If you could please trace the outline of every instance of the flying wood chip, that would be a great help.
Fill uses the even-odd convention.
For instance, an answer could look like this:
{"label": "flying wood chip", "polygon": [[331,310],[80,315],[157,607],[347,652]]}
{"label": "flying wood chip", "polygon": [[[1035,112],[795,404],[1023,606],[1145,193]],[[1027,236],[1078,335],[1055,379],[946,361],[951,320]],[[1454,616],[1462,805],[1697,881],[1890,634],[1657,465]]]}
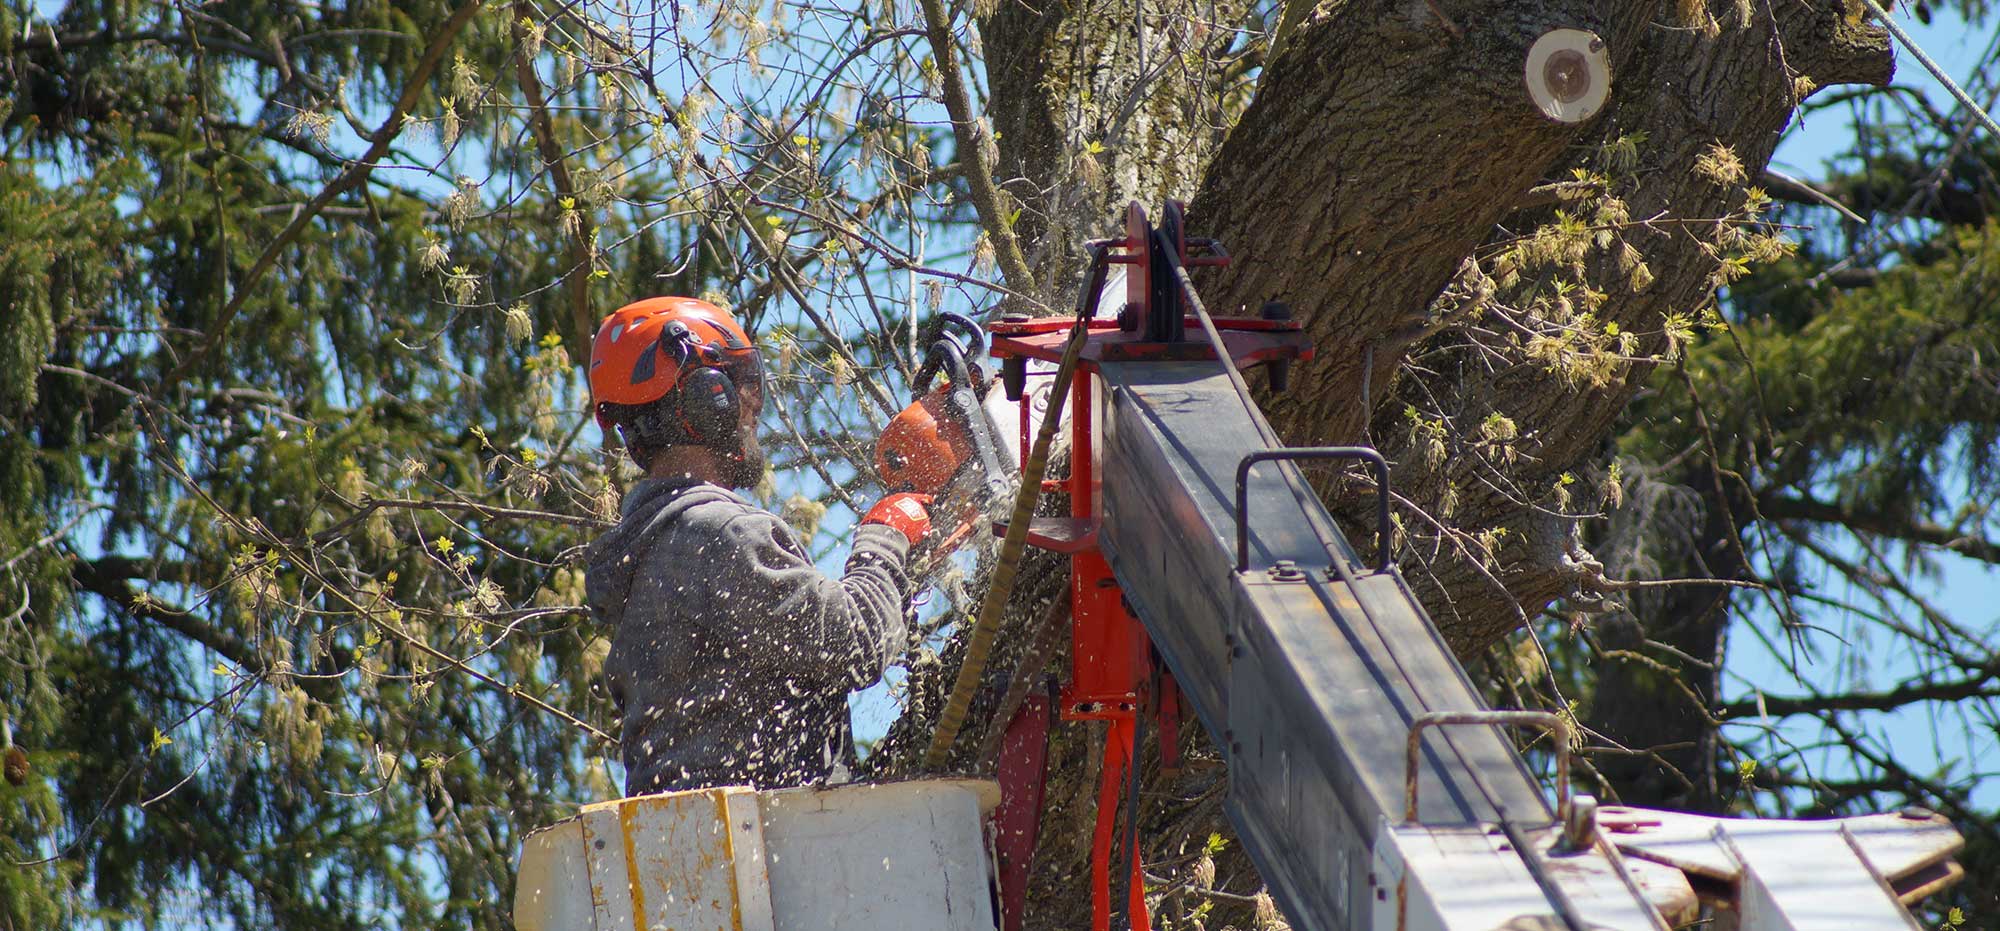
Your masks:
{"label": "flying wood chip", "polygon": [[1559,122],[1580,123],[1596,115],[1608,99],[1611,77],[1606,45],[1596,34],[1584,30],[1561,28],[1544,33],[1530,49],[1525,62],[1525,80],[1531,98],[1544,115]]}

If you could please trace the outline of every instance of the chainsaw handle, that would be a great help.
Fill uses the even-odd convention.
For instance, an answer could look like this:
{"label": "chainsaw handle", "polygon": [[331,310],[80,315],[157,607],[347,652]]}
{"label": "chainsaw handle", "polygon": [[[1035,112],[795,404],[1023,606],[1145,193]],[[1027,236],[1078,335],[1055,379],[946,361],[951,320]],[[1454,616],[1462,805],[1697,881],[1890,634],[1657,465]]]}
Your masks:
{"label": "chainsaw handle", "polygon": [[[940,311],[928,328],[932,333],[924,361],[909,383],[914,397],[921,397],[928,387],[931,379],[943,366],[950,364],[954,370],[946,373],[957,384],[957,379],[970,377],[965,359],[983,351],[986,346],[986,336],[982,327],[969,316],[953,311]],[[965,335],[963,341],[953,334],[953,328]]]}

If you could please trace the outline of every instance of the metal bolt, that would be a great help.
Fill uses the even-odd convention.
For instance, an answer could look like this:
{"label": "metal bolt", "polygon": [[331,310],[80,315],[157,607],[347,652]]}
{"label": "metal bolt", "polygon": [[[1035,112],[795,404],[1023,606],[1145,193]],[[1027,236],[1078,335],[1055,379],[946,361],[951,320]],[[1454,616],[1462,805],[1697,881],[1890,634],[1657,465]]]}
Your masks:
{"label": "metal bolt", "polygon": [[1938,817],[1934,811],[1920,806],[1909,806],[1900,810],[1898,814],[1902,819],[1916,821],[1930,821]]}
{"label": "metal bolt", "polygon": [[1281,581],[1292,581],[1302,579],[1304,574],[1298,567],[1295,561],[1282,559],[1275,562],[1273,566],[1268,570],[1269,574],[1273,579]]}
{"label": "metal bolt", "polygon": [[1563,835],[1557,849],[1558,853],[1571,853],[1587,850],[1594,844],[1597,832],[1597,819],[1598,803],[1594,796],[1586,794],[1576,794],[1570,800],[1568,809],[1564,814]]}
{"label": "metal bolt", "polygon": [[1032,317],[1025,313],[1010,313],[1002,316],[1002,322],[1007,323],[1025,323],[1030,321]]}

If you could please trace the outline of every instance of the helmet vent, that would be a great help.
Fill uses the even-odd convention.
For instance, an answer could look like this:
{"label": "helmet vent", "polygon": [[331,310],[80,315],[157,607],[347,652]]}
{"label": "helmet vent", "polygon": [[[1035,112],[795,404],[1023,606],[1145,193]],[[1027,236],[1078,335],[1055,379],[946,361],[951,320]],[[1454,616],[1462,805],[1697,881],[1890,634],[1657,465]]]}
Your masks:
{"label": "helmet vent", "polygon": [[641,354],[635,363],[630,378],[630,383],[636,385],[649,381],[655,376],[658,352],[650,351]]}

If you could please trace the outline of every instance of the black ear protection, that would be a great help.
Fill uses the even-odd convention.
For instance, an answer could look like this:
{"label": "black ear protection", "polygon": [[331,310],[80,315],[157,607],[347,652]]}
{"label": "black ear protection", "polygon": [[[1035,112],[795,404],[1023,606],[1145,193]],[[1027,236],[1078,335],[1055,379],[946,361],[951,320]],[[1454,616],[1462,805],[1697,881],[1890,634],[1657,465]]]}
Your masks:
{"label": "black ear protection", "polygon": [[689,434],[698,441],[709,443],[732,438],[738,428],[739,402],[733,380],[722,370],[705,366],[689,367],[679,382],[678,394],[681,419]]}
{"label": "black ear protection", "polygon": [[681,426],[690,438],[707,446],[733,438],[737,429],[740,404],[735,384],[727,373],[711,364],[719,360],[715,349],[700,344],[685,324],[676,321],[666,325],[660,338],[659,351],[674,358],[681,373],[675,389],[677,412]]}

